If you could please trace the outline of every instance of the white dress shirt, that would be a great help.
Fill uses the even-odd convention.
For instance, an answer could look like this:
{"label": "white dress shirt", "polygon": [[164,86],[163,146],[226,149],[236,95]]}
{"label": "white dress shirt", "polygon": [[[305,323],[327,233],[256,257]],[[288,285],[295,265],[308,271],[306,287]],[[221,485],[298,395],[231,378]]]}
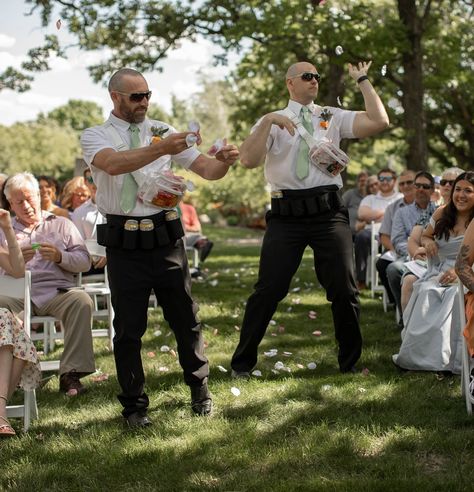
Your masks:
{"label": "white dress shirt", "polygon": [[[129,214],[124,214],[120,206],[120,198],[124,174],[113,176],[96,167],[92,163],[96,154],[103,149],[110,148],[117,150],[116,146],[107,132],[106,127],[111,124],[121,137],[124,143],[130,147],[131,142],[130,123],[118,118],[111,113],[107,122],[102,125],[86,129],[82,134],[81,139],[84,160],[91,169],[94,181],[97,187],[96,202],[98,209],[104,215],[108,214],[138,216],[147,216],[159,213],[162,209],[137,200],[135,207]],[[166,170],[171,168],[171,161],[185,168],[189,168],[196,158],[201,154],[196,148],[191,147],[176,155],[165,155],[138,170],[146,176],[157,170]],[[152,126],[169,128],[169,133],[177,133],[176,129],[165,123],[160,121],[146,119],[141,123],[136,124],[140,130],[140,139],[143,146],[149,145],[152,137],[151,128]]]}
{"label": "white dress shirt", "polygon": [[[281,129],[276,125],[272,125],[267,142],[267,152],[264,169],[265,177],[271,187],[271,191],[287,189],[304,189],[335,184],[340,188],[342,187],[342,180],[341,176],[332,177],[324,173],[316,166],[310,163],[308,176],[300,180],[296,175],[296,161],[301,137],[296,130],[293,136],[285,129]],[[328,106],[324,107],[312,103],[307,106],[311,113],[314,130],[313,137],[317,140],[325,137],[331,140],[334,145],[339,146],[341,138],[355,138],[353,132],[353,123],[357,112]],[[290,99],[288,105],[284,110],[275,111],[275,113],[288,116],[288,111],[299,116],[303,105]],[[329,127],[326,131],[320,125],[321,120],[320,116],[323,109],[329,110],[332,115]],[[261,118],[252,129],[252,133],[260,123]]]}
{"label": "white dress shirt", "polygon": [[92,199],[89,199],[72,212],[71,219],[74,223],[84,239],[96,239],[96,226],[105,222],[105,217],[99,212],[96,204],[92,202]]}

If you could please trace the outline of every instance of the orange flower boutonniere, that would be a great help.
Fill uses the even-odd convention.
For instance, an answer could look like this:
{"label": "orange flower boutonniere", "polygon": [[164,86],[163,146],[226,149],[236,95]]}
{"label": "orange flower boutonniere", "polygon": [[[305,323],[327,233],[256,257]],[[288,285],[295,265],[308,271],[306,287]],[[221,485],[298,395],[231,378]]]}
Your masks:
{"label": "orange flower boutonniere", "polygon": [[326,130],[329,126],[330,121],[333,115],[327,108],[324,108],[321,112],[320,117],[319,117],[321,121],[319,122],[320,127]]}
{"label": "orange flower boutonniere", "polygon": [[158,127],[152,126],[150,130],[151,130],[152,135],[150,144],[153,144],[158,142],[162,140],[164,135],[169,129],[168,127]]}

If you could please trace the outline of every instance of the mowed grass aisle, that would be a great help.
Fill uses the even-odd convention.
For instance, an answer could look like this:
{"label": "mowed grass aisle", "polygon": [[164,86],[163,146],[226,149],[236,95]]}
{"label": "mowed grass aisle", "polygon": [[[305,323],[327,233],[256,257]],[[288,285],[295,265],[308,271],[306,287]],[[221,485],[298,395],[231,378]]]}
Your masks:
{"label": "mowed grass aisle", "polygon": [[[77,399],[69,399],[57,393],[58,381],[55,377],[38,394],[40,420],[35,421],[29,433],[0,443],[0,490],[97,491],[162,491],[210,490],[229,491],[283,491],[394,490],[399,491],[474,490],[474,420],[468,418],[460,392],[459,377],[439,379],[435,374],[424,373],[398,374],[391,362],[391,356],[400,346],[393,313],[383,313],[381,302],[362,295],[361,321],[365,345],[360,368],[369,368],[369,374],[339,375],[330,309],[314,275],[311,255],[307,252],[286,299],[281,303],[261,346],[258,368],[263,375],[242,383],[230,380],[230,357],[237,343],[245,302],[256,279],[259,248],[255,241],[262,234],[241,229],[206,228],[216,245],[206,264],[210,274],[205,281],[193,283],[193,292],[200,305],[211,370],[210,385],[216,406],[212,418],[193,418],[189,405],[189,389],[183,384],[181,369],[172,353],[159,351],[164,344],[176,350],[175,342],[158,309],[152,313],[143,349],[153,427],[135,432],[124,428],[116,395],[118,389],[112,357],[102,341],[95,341],[98,368],[111,376],[101,383],[86,379],[90,392]],[[272,372],[278,361],[290,370]],[[266,357],[262,352],[278,349],[276,357]],[[240,389],[239,397],[231,393],[231,387]],[[306,366],[313,361],[318,365],[313,371]],[[316,319],[309,318],[308,311],[316,311]],[[312,335],[315,330],[321,331],[321,336]]]}

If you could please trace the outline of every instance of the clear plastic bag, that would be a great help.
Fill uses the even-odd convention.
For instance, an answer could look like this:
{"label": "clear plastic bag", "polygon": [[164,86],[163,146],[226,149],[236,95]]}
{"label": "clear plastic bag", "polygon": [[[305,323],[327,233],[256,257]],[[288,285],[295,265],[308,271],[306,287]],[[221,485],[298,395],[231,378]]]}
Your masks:
{"label": "clear plastic bag", "polygon": [[188,188],[188,184],[183,177],[175,175],[169,171],[160,171],[148,176],[145,182],[140,185],[138,191],[138,198],[145,203],[167,210],[174,209],[182,199],[184,194]]}
{"label": "clear plastic bag", "polygon": [[319,141],[310,149],[309,154],[310,162],[326,174],[332,177],[338,176],[347,166],[350,160],[350,158],[343,151],[333,144],[330,140],[324,138]]}

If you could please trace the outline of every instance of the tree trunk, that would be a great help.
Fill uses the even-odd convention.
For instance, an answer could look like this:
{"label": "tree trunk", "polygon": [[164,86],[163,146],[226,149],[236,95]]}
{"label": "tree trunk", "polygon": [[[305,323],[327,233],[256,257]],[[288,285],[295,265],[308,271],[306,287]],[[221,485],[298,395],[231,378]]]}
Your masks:
{"label": "tree trunk", "polygon": [[406,159],[408,169],[417,170],[423,170],[427,168],[427,139],[426,122],[423,104],[424,89],[423,84],[423,51],[422,47],[423,25],[424,20],[418,13],[416,0],[397,0],[400,19],[406,30],[407,42],[402,54],[402,60],[404,71],[402,85],[402,102],[404,110],[404,124],[407,136],[408,149]]}

